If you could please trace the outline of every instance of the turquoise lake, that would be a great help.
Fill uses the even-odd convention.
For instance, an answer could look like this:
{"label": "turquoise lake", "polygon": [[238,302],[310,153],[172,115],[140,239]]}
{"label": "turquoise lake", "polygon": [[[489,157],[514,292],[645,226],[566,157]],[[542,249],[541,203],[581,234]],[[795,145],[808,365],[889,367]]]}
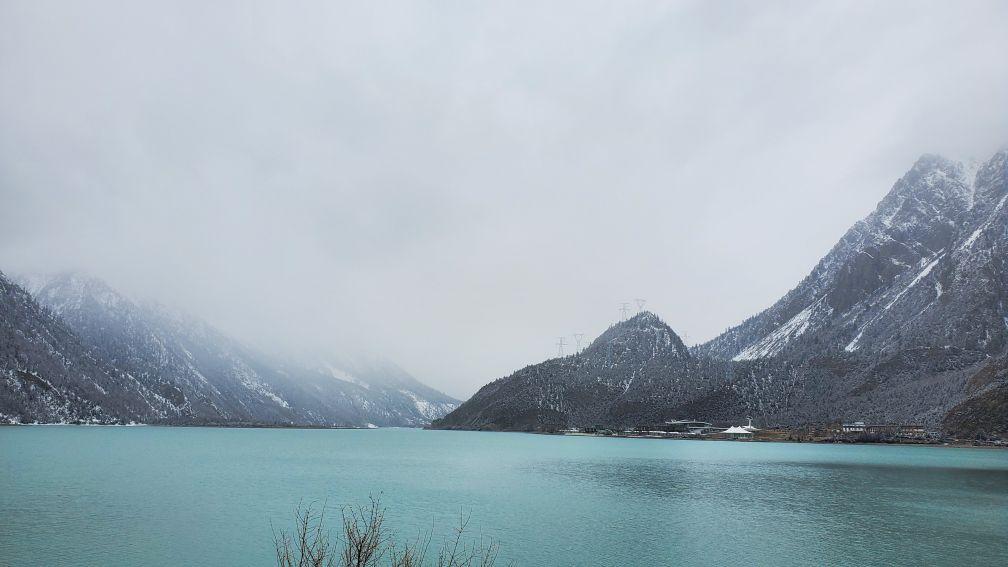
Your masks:
{"label": "turquoise lake", "polygon": [[381,493],[390,526],[402,540],[434,525],[437,533],[450,532],[461,508],[471,515],[470,528],[501,541],[501,559],[529,565],[1008,565],[1008,451],[991,449],[650,440],[399,429],[335,430],[37,426],[0,428],[0,565],[274,565],[270,525],[287,526],[297,501],[326,500],[331,508],[365,501],[370,493]]}

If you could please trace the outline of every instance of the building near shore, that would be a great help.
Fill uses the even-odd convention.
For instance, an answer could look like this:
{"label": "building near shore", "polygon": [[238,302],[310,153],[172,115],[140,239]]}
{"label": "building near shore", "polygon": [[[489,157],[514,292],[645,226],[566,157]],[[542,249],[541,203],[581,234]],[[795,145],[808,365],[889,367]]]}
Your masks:
{"label": "building near shore", "polygon": [[864,433],[866,425],[864,421],[856,421],[858,422],[846,423],[841,423],[841,433],[848,434],[853,434]]}
{"label": "building near shore", "polygon": [[840,427],[840,432],[845,436],[866,436],[886,438],[923,438],[927,436],[927,432],[924,426],[919,424],[869,424],[862,421],[847,423],[842,423]]}
{"label": "building near shore", "polygon": [[884,437],[920,438],[926,436],[926,431],[923,425],[917,424],[870,424],[865,427],[866,434]]}
{"label": "building near shore", "polygon": [[636,426],[633,431],[637,434],[660,434],[683,435],[702,435],[719,430],[711,425],[711,423],[707,422],[691,420],[673,420],[658,424],[649,424]]}

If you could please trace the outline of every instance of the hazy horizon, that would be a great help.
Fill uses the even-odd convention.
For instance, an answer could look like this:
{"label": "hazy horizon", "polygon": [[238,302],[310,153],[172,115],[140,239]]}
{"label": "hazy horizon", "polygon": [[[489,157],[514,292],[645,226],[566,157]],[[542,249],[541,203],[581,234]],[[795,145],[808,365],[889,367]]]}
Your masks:
{"label": "hazy horizon", "polygon": [[60,5],[60,13],[32,2],[0,2],[0,225],[0,271],[10,274],[78,270],[99,277],[125,292],[179,307],[244,340],[284,351],[300,348],[379,352],[433,387],[464,400],[485,383],[555,354],[557,337],[582,331],[589,340],[619,319],[619,304],[641,298],[690,344],[702,342],[767,307],[798,283],[854,222],[867,215],[923,152],[983,161],[1008,142],[1006,2],[785,3],[561,3],[543,6],[440,4],[215,4],[104,2]]}

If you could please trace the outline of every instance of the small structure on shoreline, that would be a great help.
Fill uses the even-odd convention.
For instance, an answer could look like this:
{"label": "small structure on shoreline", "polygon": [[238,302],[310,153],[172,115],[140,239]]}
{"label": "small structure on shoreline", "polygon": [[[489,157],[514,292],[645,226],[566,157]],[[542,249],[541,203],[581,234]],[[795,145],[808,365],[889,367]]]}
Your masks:
{"label": "small structure on shoreline", "polygon": [[753,436],[753,432],[744,427],[737,426],[733,426],[719,433],[729,439],[751,439]]}

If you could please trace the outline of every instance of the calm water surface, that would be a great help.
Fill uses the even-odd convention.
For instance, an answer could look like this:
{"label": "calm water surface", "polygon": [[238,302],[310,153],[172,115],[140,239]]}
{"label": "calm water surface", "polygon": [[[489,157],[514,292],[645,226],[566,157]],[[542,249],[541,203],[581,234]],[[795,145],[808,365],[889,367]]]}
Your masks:
{"label": "calm water surface", "polygon": [[441,531],[449,530],[461,506],[472,515],[471,525],[500,540],[503,557],[524,565],[1008,565],[1008,450],[679,441],[410,430],[296,430],[52,426],[44,427],[0,427],[0,565],[272,565],[270,521],[285,526],[297,500],[328,500],[330,505],[365,501],[369,493],[382,492],[391,526],[403,537],[434,525]]}

